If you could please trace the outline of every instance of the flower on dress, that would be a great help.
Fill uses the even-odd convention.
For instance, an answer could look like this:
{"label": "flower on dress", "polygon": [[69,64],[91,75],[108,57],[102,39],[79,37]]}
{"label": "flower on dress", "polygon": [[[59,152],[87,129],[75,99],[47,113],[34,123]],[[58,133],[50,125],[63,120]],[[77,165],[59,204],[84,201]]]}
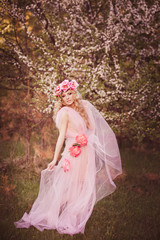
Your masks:
{"label": "flower on dress", "polygon": [[72,80],[70,83],[70,89],[72,90],[76,90],[79,85],[75,80]]}
{"label": "flower on dress", "polygon": [[75,157],[77,157],[81,152],[81,147],[86,145],[88,142],[88,136],[87,136],[84,134],[76,136],[76,143],[73,144],[72,147],[69,148],[70,154]]}
{"label": "flower on dress", "polygon": [[64,172],[65,172],[69,171],[70,167],[70,161],[66,159],[64,159],[63,162],[62,166],[64,170]]}
{"label": "flower on dress", "polygon": [[63,90],[65,92],[70,89],[70,82],[68,80],[64,80],[60,85],[62,91]]}
{"label": "flower on dress", "polygon": [[85,146],[87,144],[88,140],[88,136],[87,136],[84,134],[76,136],[76,141],[79,145],[80,143],[80,146]]}
{"label": "flower on dress", "polygon": [[80,146],[76,145],[71,145],[73,146],[69,148],[70,153],[73,157],[77,157],[81,152],[81,150]]}

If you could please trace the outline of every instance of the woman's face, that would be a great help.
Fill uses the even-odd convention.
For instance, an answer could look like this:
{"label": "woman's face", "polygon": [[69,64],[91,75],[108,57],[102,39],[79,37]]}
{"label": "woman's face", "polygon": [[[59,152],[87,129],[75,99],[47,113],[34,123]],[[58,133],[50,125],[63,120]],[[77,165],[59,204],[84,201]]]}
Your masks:
{"label": "woman's face", "polygon": [[69,90],[67,91],[62,93],[61,98],[62,96],[62,100],[64,104],[65,105],[69,106],[73,104],[74,100],[74,95],[73,91]]}

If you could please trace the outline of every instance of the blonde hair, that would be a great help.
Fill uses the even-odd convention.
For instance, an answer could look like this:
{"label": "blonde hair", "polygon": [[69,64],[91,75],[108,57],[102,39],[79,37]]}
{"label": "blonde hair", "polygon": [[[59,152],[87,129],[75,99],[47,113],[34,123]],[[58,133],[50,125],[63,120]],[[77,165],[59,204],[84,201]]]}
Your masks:
{"label": "blonde hair", "polygon": [[[89,123],[88,116],[82,102],[82,98],[79,92],[78,91],[70,90],[74,95],[74,110],[78,112],[84,120],[86,124],[87,127],[89,127]],[[61,108],[65,106],[62,100],[61,96],[60,96],[56,104],[55,103],[54,112],[53,118],[55,122],[56,118],[58,112]]]}

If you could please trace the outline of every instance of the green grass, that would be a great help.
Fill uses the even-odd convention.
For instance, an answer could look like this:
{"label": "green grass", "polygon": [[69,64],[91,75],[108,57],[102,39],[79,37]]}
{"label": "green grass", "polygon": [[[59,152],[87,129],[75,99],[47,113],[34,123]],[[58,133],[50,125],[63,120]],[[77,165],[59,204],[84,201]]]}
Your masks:
{"label": "green grass", "polygon": [[0,198],[1,202],[0,206],[1,210],[0,231],[0,240],[55,240],[53,239],[60,240],[96,240],[94,239],[103,240],[160,240],[160,234],[159,226],[160,220],[160,209],[159,205],[160,195],[159,187],[160,181],[159,169],[160,169],[159,153],[153,152],[152,151],[140,152],[125,148],[121,150],[124,174],[115,181],[117,188],[113,194],[103,199],[95,206],[92,214],[86,225],[85,234],[77,234],[72,237],[68,235],[61,235],[55,230],[46,230],[42,232],[39,231],[33,227],[26,229],[16,229],[13,222],[18,220],[22,217],[23,213],[29,211],[38,193],[40,176],[35,173],[31,165],[28,167],[22,164],[21,166],[9,165],[1,169],[1,179]]}

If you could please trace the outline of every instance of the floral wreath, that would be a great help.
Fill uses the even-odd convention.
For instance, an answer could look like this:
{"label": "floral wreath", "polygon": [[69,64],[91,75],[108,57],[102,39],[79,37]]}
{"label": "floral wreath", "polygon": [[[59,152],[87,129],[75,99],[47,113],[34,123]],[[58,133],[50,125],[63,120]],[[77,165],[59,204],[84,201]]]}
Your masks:
{"label": "floral wreath", "polygon": [[55,90],[54,96],[61,96],[59,95],[63,92],[61,91],[65,92],[70,89],[71,90],[76,90],[79,85],[76,81],[77,80],[70,80],[72,81],[66,80],[65,80],[57,86]]}

